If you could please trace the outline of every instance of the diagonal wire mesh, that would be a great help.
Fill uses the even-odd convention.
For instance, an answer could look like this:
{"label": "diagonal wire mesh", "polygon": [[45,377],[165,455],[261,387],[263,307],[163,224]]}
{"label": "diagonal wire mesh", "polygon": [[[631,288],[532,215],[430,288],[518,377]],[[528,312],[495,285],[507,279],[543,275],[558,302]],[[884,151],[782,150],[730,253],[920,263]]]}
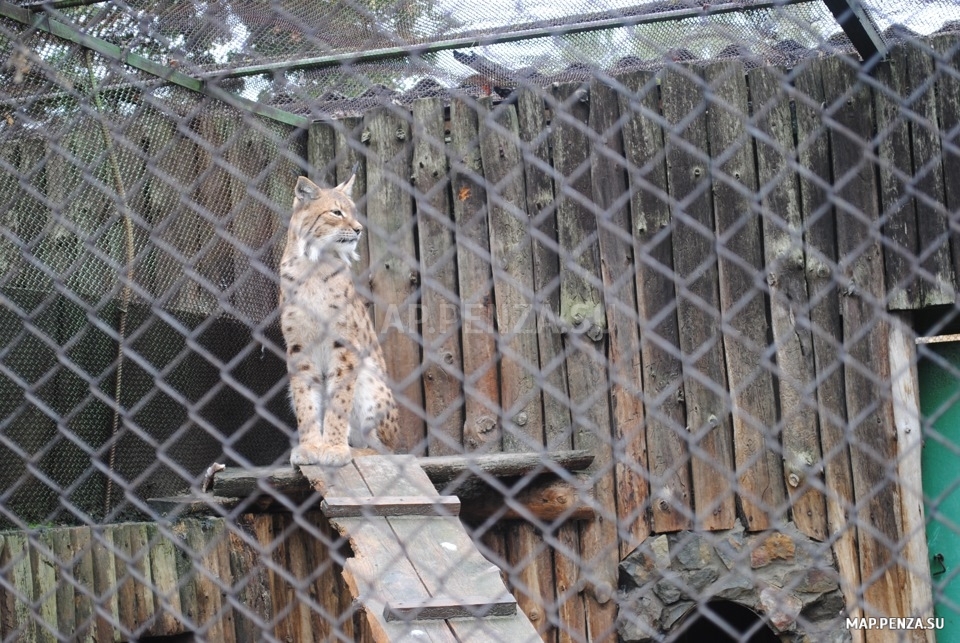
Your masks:
{"label": "diagonal wire mesh", "polygon": [[[0,641],[700,641],[951,641],[960,607],[957,569],[958,359],[960,8],[955,2],[514,2],[463,6],[442,2],[132,1],[0,3]],[[284,289],[284,251],[298,240],[294,200],[300,175],[324,189],[349,180],[360,234],[348,279],[377,339],[369,343],[314,313],[299,322],[336,355],[355,353],[365,380],[379,351],[398,412],[395,452],[359,448],[345,467],[291,466],[291,451],[321,425],[332,441],[331,415],[300,429],[287,389],[314,368],[311,404],[334,405],[344,376],[291,340],[280,311],[320,302]],[[324,246],[292,280],[344,278]],[[883,49],[862,57],[849,17]],[[364,395],[348,395],[349,412],[359,417]]]}

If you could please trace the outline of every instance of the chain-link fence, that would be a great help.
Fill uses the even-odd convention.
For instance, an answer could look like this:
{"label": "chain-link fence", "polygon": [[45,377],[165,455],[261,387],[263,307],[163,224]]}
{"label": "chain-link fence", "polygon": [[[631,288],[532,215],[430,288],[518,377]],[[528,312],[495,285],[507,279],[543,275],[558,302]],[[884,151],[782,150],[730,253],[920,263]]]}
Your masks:
{"label": "chain-link fence", "polygon": [[[956,2],[746,2],[520,1],[471,6],[433,0],[96,2],[0,2],[0,640],[13,641],[901,641],[960,641],[960,432],[960,308],[960,5]],[[318,438],[315,426],[299,429],[288,388],[325,430],[322,452],[348,416],[375,415],[392,427],[389,395],[374,388],[380,370],[398,406],[393,451],[359,449],[345,467],[290,466],[291,448]],[[313,239],[330,226],[339,241]],[[355,243],[358,260],[339,271]]]}

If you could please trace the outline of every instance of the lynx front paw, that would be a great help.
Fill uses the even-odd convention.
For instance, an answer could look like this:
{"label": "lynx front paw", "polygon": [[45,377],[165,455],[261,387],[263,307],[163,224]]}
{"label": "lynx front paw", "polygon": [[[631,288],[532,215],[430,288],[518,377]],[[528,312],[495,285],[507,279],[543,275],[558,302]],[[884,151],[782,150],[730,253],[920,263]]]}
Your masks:
{"label": "lynx front paw", "polygon": [[295,466],[315,465],[327,467],[341,467],[346,465],[353,459],[349,447],[299,445],[292,450],[290,462]]}

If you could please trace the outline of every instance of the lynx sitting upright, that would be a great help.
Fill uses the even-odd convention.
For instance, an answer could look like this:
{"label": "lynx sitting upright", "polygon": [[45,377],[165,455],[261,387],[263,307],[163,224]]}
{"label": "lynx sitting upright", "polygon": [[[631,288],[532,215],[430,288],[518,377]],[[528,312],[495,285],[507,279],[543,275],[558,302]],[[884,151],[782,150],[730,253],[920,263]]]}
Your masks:
{"label": "lynx sitting upright", "polygon": [[355,217],[355,206],[350,195],[354,177],[332,189],[322,189],[303,176],[296,183],[293,211],[280,268],[281,282],[280,299],[281,325],[286,345],[291,394],[298,424],[299,444],[291,453],[291,465],[343,466],[351,461],[350,445],[394,448],[398,435],[398,414],[393,396],[386,383],[384,358],[364,303],[356,292],[349,264],[358,257],[356,250],[362,227]]}

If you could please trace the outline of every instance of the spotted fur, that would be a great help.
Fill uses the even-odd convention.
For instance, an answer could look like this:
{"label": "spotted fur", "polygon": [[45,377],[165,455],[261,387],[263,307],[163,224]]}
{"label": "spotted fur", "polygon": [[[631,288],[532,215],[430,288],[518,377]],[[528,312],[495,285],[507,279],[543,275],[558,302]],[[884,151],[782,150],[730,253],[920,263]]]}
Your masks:
{"label": "spotted fur", "polygon": [[350,446],[393,450],[399,433],[397,408],[392,393],[386,383],[384,358],[364,303],[356,292],[349,264],[357,258],[356,247],[362,231],[350,193],[354,177],[332,189],[323,189],[302,176],[296,184],[293,211],[280,268],[281,283],[280,300],[282,331],[286,342],[290,389],[298,425],[299,443],[291,452],[291,465],[343,466],[351,461]]}

